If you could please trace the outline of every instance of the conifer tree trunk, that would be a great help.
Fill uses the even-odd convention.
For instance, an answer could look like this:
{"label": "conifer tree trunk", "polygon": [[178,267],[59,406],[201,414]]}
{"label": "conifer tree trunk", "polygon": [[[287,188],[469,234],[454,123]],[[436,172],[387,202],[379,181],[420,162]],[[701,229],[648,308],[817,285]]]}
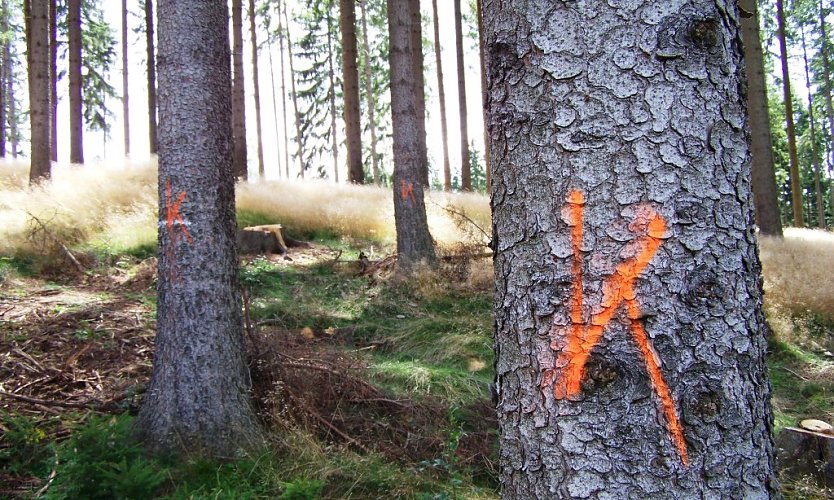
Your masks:
{"label": "conifer tree trunk", "polygon": [[[267,45],[268,47],[268,58],[270,70],[270,77],[272,100],[274,127],[277,141],[279,128],[277,105],[277,97],[274,72],[272,34],[268,27]],[[276,162],[278,169],[278,174],[280,178],[282,176],[281,161],[281,147],[276,143],[277,154],[276,157]]]}
{"label": "conifer tree trunk", "polygon": [[156,65],[154,19],[153,4],[153,0],[145,0],[146,43],[147,53],[146,59],[147,67],[147,83],[149,130],[149,146],[150,154],[154,155],[157,154],[158,145],[157,136],[157,104],[156,81]]}
{"label": "conifer tree trunk", "polygon": [[125,156],[130,156],[130,136],[129,103],[129,81],[128,58],[128,35],[129,37],[127,17],[128,18],[127,0],[122,0],[122,70],[122,82],[123,94],[122,98],[124,133],[124,152]]}
{"label": "conifer tree trunk", "polygon": [[471,168],[469,148],[468,129],[468,116],[466,103],[465,70],[463,54],[463,42],[462,23],[461,0],[453,0],[454,5],[456,48],[458,83],[458,97],[460,121],[460,141],[461,163],[461,189],[464,191],[472,191],[471,174]]}
{"label": "conifer tree trunk", "polygon": [[284,0],[278,0],[279,36],[279,45],[281,76],[281,102],[283,121],[283,136],[286,174],[286,179],[290,179],[289,135],[288,131],[289,127],[287,116],[286,95],[286,75],[284,59],[284,38],[286,33],[288,45],[290,42],[288,32],[288,25],[283,22],[282,15],[285,10]]}
{"label": "conifer tree trunk", "polygon": [[371,66],[371,56],[369,43],[368,26],[366,8],[366,0],[359,0],[361,14],[362,30],[363,36],[364,70],[367,106],[368,110],[368,123],[371,139],[371,152],[372,172],[374,185],[379,186],[381,181],[380,172],[378,163],[376,121],[375,110],[375,102]]}
{"label": "conifer tree trunk", "polygon": [[347,153],[348,181],[355,184],[364,184],[364,173],[362,163],[362,154],[360,112],[359,81],[357,62],[357,48],[355,0],[340,0],[340,24],[342,39],[342,58],[345,126]]}
{"label": "conifer tree trunk", "polygon": [[201,0],[166,0],[159,3],[159,235],[157,328],[152,377],[136,423],[138,433],[151,451],[163,455],[208,456],[229,459],[237,458],[240,451],[253,451],[264,443],[249,397],[250,380],[245,357],[235,235],[235,216],[229,36],[227,3]]}
{"label": "conifer tree trunk", "polygon": [[257,153],[259,179],[265,180],[265,171],[263,147],[262,132],[262,121],[260,97],[259,72],[258,59],[259,53],[257,40],[256,17],[255,5],[254,0],[249,0],[248,9],[250,34],[251,38],[252,53],[253,86],[256,121]]}
{"label": "conifer tree trunk", "polygon": [[778,203],[778,192],[775,181],[773,151],[768,110],[767,90],[759,28],[759,19],[756,0],[741,0],[738,5],[751,15],[741,18],[741,30],[744,43],[746,71],[748,80],[747,101],[751,130],[752,182],[755,205],[756,220],[762,234],[781,237],[783,232]]}
{"label": "conifer tree trunk", "polygon": [[481,75],[482,108],[483,124],[484,148],[484,162],[486,189],[487,194],[491,192],[492,166],[489,140],[487,105],[487,63],[484,44],[484,34],[482,4],[482,0],[476,0],[476,8],[477,24],[479,35],[479,48]]}
{"label": "conifer tree trunk", "polygon": [[834,216],[834,171],[831,170],[834,168],[834,105],[832,105],[832,92],[831,75],[831,46],[828,37],[823,2],[820,0],[819,5],[820,28],[822,41],[821,48],[821,56],[823,67],[824,96],[828,126],[829,157],[828,161],[829,183],[830,205],[832,212]]}
{"label": "conifer tree trunk", "polygon": [[331,146],[333,161],[334,182],[339,183],[339,159],[338,142],[337,113],[335,89],[336,87],[335,70],[333,61],[334,57],[333,38],[334,37],[332,21],[332,17],[328,12],[327,17],[328,26],[327,37],[328,63],[328,74],[330,89],[328,96],[329,100],[331,124],[330,123],[331,135]]}
{"label": "conifer tree trunk", "polygon": [[82,63],[81,0],[68,0],[68,21],[69,83],[70,130],[70,162],[76,164],[84,164],[83,146],[82,81],[81,69]]}
{"label": "conifer tree trunk", "polygon": [[248,177],[248,166],[246,132],[245,91],[243,48],[242,5],[242,0],[232,0],[233,77],[232,92],[232,107],[234,150],[234,175],[239,180],[246,181]]}
{"label": "conifer tree trunk", "polygon": [[816,122],[813,101],[813,96],[811,86],[809,62],[807,52],[805,32],[804,27],[801,27],[801,38],[805,76],[806,80],[806,91],[808,94],[809,131],[810,135],[812,155],[812,161],[814,173],[815,198],[817,213],[817,227],[823,229],[826,227],[825,220],[825,208],[821,180],[821,169],[819,153],[816,140]]}
{"label": "conifer tree trunk", "polygon": [[415,98],[414,102],[417,120],[416,124],[417,142],[417,151],[420,167],[420,177],[427,190],[430,186],[426,137],[426,125],[425,86],[423,58],[422,17],[420,6],[420,0],[400,0],[407,3],[411,17],[410,26],[411,45],[417,49],[411,52],[413,70],[412,91]]}
{"label": "conifer tree trunk", "polygon": [[441,55],[441,51],[439,29],[439,21],[437,0],[432,0],[434,35],[434,46],[437,71],[438,91],[440,108],[441,130],[442,137],[443,159],[444,191],[448,192],[452,190],[450,159],[449,161],[448,135],[446,113],[446,104],[443,73]]}
{"label": "conifer tree trunk", "polygon": [[51,177],[50,133],[49,42],[49,0],[27,0],[24,5],[27,37],[28,71],[31,133],[30,138],[31,149],[30,154],[30,184],[36,184]]}
{"label": "conifer tree trunk", "polygon": [[776,0],[778,30],[777,35],[780,47],[783,94],[786,119],[786,129],[788,141],[790,169],[793,221],[795,227],[804,227],[803,206],[801,185],[797,150],[790,77],[785,22],[785,14],[782,0]]}
{"label": "conifer tree trunk", "polygon": [[8,131],[12,149],[11,148],[12,157],[17,159],[19,148],[18,130],[17,126],[18,120],[15,93],[14,78],[12,62],[12,57],[11,44],[6,44],[4,48],[4,72],[7,76],[5,84],[8,111],[7,115]]}
{"label": "conifer tree trunk", "polygon": [[299,163],[299,176],[302,180],[305,174],[304,149],[301,127],[301,117],[298,108],[298,101],[296,91],[295,78],[295,74],[293,58],[292,41],[289,35],[289,21],[287,13],[287,7],[286,2],[282,2],[284,23],[286,29],[288,58],[291,88],[291,96],[295,120],[297,151],[297,155]]}
{"label": "conifer tree trunk", "polygon": [[417,71],[422,73],[422,64],[415,64],[416,59],[422,59],[422,43],[416,43],[414,22],[419,20],[419,16],[414,16],[415,1],[387,0],[390,48],[389,59],[391,90],[391,104],[393,127],[393,152],[394,158],[393,187],[395,221],[397,237],[398,265],[400,272],[409,272],[417,263],[424,262],[434,265],[436,258],[433,243],[428,227],[424,199],[424,176],[421,149],[425,150],[426,133],[421,133],[421,119],[419,101],[424,98],[422,86],[415,85]]}
{"label": "conifer tree trunk", "polygon": [[57,162],[58,138],[58,118],[57,114],[58,102],[58,94],[57,87],[58,77],[57,66],[58,52],[57,29],[57,0],[50,0],[50,39],[49,43],[50,53],[50,137],[51,161]]}
{"label": "conifer tree trunk", "polygon": [[501,492],[505,499],[562,498],[767,498],[778,495],[773,459],[772,420],[765,357],[767,347],[750,178],[745,104],[740,93],[743,63],[736,6],[721,0],[649,0],[640,2],[550,2],[545,13],[536,2],[485,2],[483,15],[489,58],[489,108],[493,170],[492,200],[496,287],[494,305]]}
{"label": "conifer tree trunk", "polygon": [[[10,49],[9,51],[10,40],[4,37],[0,42],[0,74],[0,158],[6,158],[7,152],[7,134],[8,130],[7,123],[7,110],[9,98],[7,91],[7,82],[11,77],[11,73],[8,69],[10,66],[7,61],[10,56]],[[0,3],[0,31],[6,33],[9,29],[9,5],[8,0],[2,0]]]}

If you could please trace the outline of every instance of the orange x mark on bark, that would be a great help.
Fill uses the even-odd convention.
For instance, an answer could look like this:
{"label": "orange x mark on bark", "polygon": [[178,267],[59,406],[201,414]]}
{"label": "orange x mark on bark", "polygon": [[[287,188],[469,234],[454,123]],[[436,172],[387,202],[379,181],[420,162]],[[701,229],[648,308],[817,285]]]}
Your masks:
{"label": "orange x mark on bark", "polygon": [[413,184],[410,182],[406,182],[405,180],[401,180],[401,199],[406,202],[410,196],[411,201],[416,204],[416,199],[413,190]]}
{"label": "orange x mark on bark", "polygon": [[[646,332],[640,320],[641,315],[634,288],[635,280],[646,268],[662,243],[661,239],[666,231],[666,223],[660,215],[649,208],[644,220],[637,221],[646,226],[646,234],[636,241],[636,255],[618,265],[614,273],[603,283],[603,309],[592,316],[589,322],[583,321],[583,306],[582,253],[584,196],[581,191],[576,190],[569,192],[567,212],[571,228],[573,292],[570,309],[571,326],[569,331],[567,344],[561,351],[554,367],[544,371],[541,384],[543,388],[552,386],[554,396],[558,399],[575,396],[580,392],[586,364],[592,350],[601,339],[604,329],[610,322],[621,305],[625,305],[632,335],[641,352],[654,390],[661,401],[670,436],[676,447],[684,465],[688,465],[688,456],[682,428],[675,405],[661,371],[659,358],[650,343]],[[551,336],[558,332],[555,324],[551,331]]]}
{"label": "orange x mark on bark", "polygon": [[166,206],[166,228],[171,236],[172,243],[176,244],[179,234],[175,231],[175,226],[178,226],[181,232],[185,237],[189,244],[193,244],[193,240],[189,232],[185,221],[180,212],[180,208],[186,197],[186,191],[181,191],[178,195],[176,201],[172,201],[172,188],[170,179],[168,179],[165,186]]}

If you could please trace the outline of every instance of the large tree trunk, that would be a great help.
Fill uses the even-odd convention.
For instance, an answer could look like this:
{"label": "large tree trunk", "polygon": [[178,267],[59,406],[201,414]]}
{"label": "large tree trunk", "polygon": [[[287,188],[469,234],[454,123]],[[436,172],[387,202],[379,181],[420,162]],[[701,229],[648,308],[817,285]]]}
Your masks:
{"label": "large tree trunk", "polygon": [[239,180],[246,181],[248,177],[245,102],[245,93],[243,51],[242,4],[242,0],[232,0],[233,60],[232,111],[234,146],[233,164],[234,168],[234,176]]}
{"label": "large tree trunk", "polygon": [[421,157],[421,144],[425,148],[426,133],[420,133],[419,99],[424,98],[422,86],[415,86],[415,71],[422,73],[422,63],[418,66],[414,64],[416,53],[422,54],[422,45],[415,45],[413,5],[414,1],[387,0],[390,48],[389,61],[390,70],[394,168],[393,177],[394,210],[397,237],[398,267],[404,273],[422,261],[432,265],[437,260],[428,227],[424,199],[424,175]]}
{"label": "large tree trunk", "polygon": [[154,25],[153,0],[145,0],[146,43],[147,53],[147,82],[149,130],[149,148],[152,155],[157,153],[158,146],[157,135],[157,106],[156,83],[156,66]]}
{"label": "large tree trunk", "polygon": [[747,92],[747,102],[751,129],[752,183],[755,205],[756,220],[762,234],[781,237],[783,233],[778,203],[778,193],[774,172],[773,150],[768,110],[767,90],[763,62],[763,55],[759,31],[759,19],[756,0],[741,0],[739,6],[750,15],[741,18],[741,32],[744,43],[746,72],[748,85]]}
{"label": "large tree trunk", "polygon": [[130,156],[130,136],[129,103],[129,81],[128,58],[128,35],[129,37],[127,17],[128,18],[127,0],[122,0],[122,70],[122,82],[123,94],[122,98],[124,133],[124,152],[125,156]]}
{"label": "large tree trunk", "polygon": [[[328,71],[328,76],[330,89],[328,93],[331,123],[330,125],[331,131],[331,151],[333,159],[334,182],[339,183],[339,162],[337,116],[336,96],[335,94],[336,86],[335,69],[333,60],[334,54],[333,40],[335,35],[332,23],[332,17],[328,12],[327,17],[328,31],[327,29]],[[330,6],[332,8],[332,0]]]}
{"label": "large tree trunk", "polygon": [[440,109],[441,131],[442,137],[443,159],[444,191],[452,191],[451,172],[448,145],[448,134],[446,114],[446,104],[443,71],[442,67],[438,9],[437,0],[432,0],[434,36],[434,47],[437,70],[438,92]]}
{"label": "large tree trunk", "polygon": [[767,348],[748,161],[746,115],[740,90],[743,61],[735,6],[716,0],[676,2],[653,0],[641,2],[549,3],[547,13],[527,2],[485,3],[486,44],[489,49],[489,103],[492,157],[495,166],[492,189],[496,285],[495,308],[496,362],[502,494],[504,498],[765,498],[776,494],[768,382],[764,357]]}
{"label": "large tree trunk", "polygon": [[802,196],[794,119],[789,67],[787,43],[786,39],[785,16],[782,0],[776,0],[777,18],[778,27],[777,32],[780,48],[783,95],[786,119],[786,129],[788,141],[789,156],[793,219],[794,227],[804,227]]}
{"label": "large tree trunk", "polygon": [[254,0],[249,0],[248,6],[249,24],[251,40],[254,102],[256,121],[257,153],[259,179],[265,180],[265,170],[263,146],[262,133],[262,121],[259,84],[258,49],[256,23],[255,19],[256,15]]}
{"label": "large tree trunk", "polygon": [[420,6],[420,0],[401,0],[408,4],[408,8],[411,16],[410,25],[411,45],[415,48],[411,53],[413,69],[412,92],[415,97],[414,102],[417,120],[415,131],[417,135],[417,152],[419,159],[421,181],[428,190],[430,184],[428,162],[428,156],[426,140],[426,121],[425,86],[423,58],[422,17]]}
{"label": "large tree trunk", "polygon": [[68,21],[69,83],[70,131],[70,162],[77,164],[84,163],[83,145],[82,82],[81,68],[82,64],[81,13],[81,0],[68,0]]}
{"label": "large tree trunk", "polygon": [[469,148],[468,129],[468,116],[466,103],[465,70],[463,52],[463,44],[461,0],[453,0],[454,6],[456,47],[458,86],[458,98],[460,121],[460,141],[461,163],[461,187],[463,191],[472,191],[471,174],[471,168]]}
{"label": "large tree trunk", "polygon": [[803,55],[804,68],[806,83],[806,91],[808,95],[809,132],[810,134],[812,161],[814,174],[815,196],[815,201],[817,214],[817,227],[823,229],[826,227],[825,220],[825,204],[822,191],[820,158],[816,140],[816,122],[813,101],[813,95],[811,85],[809,60],[808,59],[805,32],[803,27],[801,30],[801,40]]}
{"label": "large tree trunk", "polygon": [[50,0],[49,22],[50,36],[49,46],[50,58],[50,138],[51,160],[57,163],[58,137],[58,93],[57,89],[58,77],[57,65],[58,55],[58,46],[57,33],[58,29],[57,8],[57,0]]}
{"label": "large tree trunk", "polygon": [[359,84],[359,78],[357,64],[357,49],[355,0],[340,0],[340,25],[342,37],[342,55],[345,129],[346,135],[348,178],[349,183],[364,184],[364,174],[362,160]]}
{"label": "large tree trunk", "polygon": [[159,146],[159,241],[157,329],[153,373],[145,400],[136,423],[140,435],[152,451],[197,454],[231,458],[241,449],[251,449],[261,444],[259,428],[249,400],[250,381],[245,359],[235,236],[234,178],[232,155],[230,60],[228,37],[228,11],[225,3],[196,0],[167,0],[159,4],[159,99],[160,113]]}
{"label": "large tree trunk", "polygon": [[31,150],[30,155],[30,184],[35,184],[51,176],[50,153],[50,132],[49,43],[49,0],[27,0],[28,9],[25,9],[28,47],[28,70],[31,132],[30,137]]}
{"label": "large tree trunk", "polygon": [[[298,100],[296,91],[292,41],[289,32],[289,21],[286,2],[282,2],[284,25],[286,29],[286,37],[290,78],[291,88],[291,96],[294,114],[294,120],[296,131],[297,155],[299,163],[299,177],[303,180],[305,173],[305,169],[303,139],[301,129],[301,117],[298,108]],[[283,74],[283,65],[282,67],[282,76]]]}
{"label": "large tree trunk", "polygon": [[492,166],[491,157],[489,144],[490,140],[488,126],[487,93],[487,63],[484,42],[484,36],[482,0],[476,0],[476,9],[477,23],[479,35],[479,48],[481,75],[482,106],[484,147],[484,164],[486,187],[487,192],[491,192]]}
{"label": "large tree trunk", "polygon": [[368,114],[368,123],[371,139],[371,152],[372,172],[374,185],[379,186],[381,181],[379,165],[378,164],[375,107],[375,102],[371,66],[371,57],[369,41],[367,16],[366,9],[366,0],[360,0],[360,5],[363,39],[364,67],[365,84]]}

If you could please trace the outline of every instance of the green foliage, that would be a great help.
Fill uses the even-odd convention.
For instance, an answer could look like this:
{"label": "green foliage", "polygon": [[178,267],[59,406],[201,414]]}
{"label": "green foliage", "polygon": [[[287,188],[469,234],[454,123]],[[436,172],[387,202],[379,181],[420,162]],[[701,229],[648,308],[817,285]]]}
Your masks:
{"label": "green foliage", "polygon": [[322,490],[324,486],[324,482],[320,480],[314,480],[305,477],[282,483],[283,491],[280,497],[283,500],[314,500],[320,498]]}
{"label": "green foliage", "polygon": [[151,498],[164,482],[167,476],[163,467],[157,462],[145,456],[143,447],[131,437],[132,418],[126,414],[118,417],[102,416],[90,416],[86,423],[75,429],[70,438],[58,448],[59,464],[54,484],[47,493],[47,498],[61,499],[70,498],[104,499],[109,498]]}
{"label": "green foliage", "polygon": [[768,360],[769,376],[773,389],[773,404],[775,416],[776,432],[787,426],[796,426],[801,419],[812,418],[830,420],[834,415],[834,382],[825,374],[834,368],[834,361],[792,344],[775,339],[770,339]]}
{"label": "green foliage", "polygon": [[11,474],[41,476],[47,474],[52,464],[54,452],[52,443],[48,441],[46,431],[40,422],[33,418],[6,412],[0,414],[0,424],[7,429],[0,440],[3,445],[0,449],[0,468]]}

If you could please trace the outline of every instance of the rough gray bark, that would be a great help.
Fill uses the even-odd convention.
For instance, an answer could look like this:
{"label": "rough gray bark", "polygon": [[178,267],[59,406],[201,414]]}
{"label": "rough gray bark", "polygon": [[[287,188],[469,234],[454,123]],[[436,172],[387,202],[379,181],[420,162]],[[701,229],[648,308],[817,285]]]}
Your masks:
{"label": "rough gray bark", "polygon": [[359,80],[357,61],[357,49],[355,0],[340,0],[340,25],[342,40],[342,60],[345,128],[347,153],[348,182],[356,184],[364,184],[364,174],[362,160],[360,113]]}
{"label": "rough gray bark", "polygon": [[76,164],[84,163],[83,145],[82,82],[81,67],[82,63],[81,14],[81,0],[68,0],[68,42],[69,64],[68,68],[69,82],[70,145],[70,162]]}
{"label": "rough gray bark", "polygon": [[230,57],[228,37],[228,12],[225,2],[207,2],[199,0],[167,0],[159,4],[159,243],[157,328],[153,372],[147,395],[136,424],[138,432],[151,451],[232,457],[239,451],[260,445],[260,433],[249,399],[250,382],[244,354],[243,329],[235,244],[234,179],[232,156]]}
{"label": "rough gray bark", "polygon": [[799,165],[797,150],[790,77],[786,36],[785,15],[782,0],[776,0],[777,32],[780,48],[781,72],[788,144],[790,168],[791,199],[794,227],[804,227],[803,207]]}
{"label": "rough gray bark", "polygon": [[418,137],[417,144],[422,181],[426,189],[430,187],[428,156],[426,141],[426,117],[425,94],[424,63],[422,28],[422,15],[420,7],[420,0],[402,0],[408,7],[411,17],[410,25],[411,45],[416,48],[411,52],[413,69],[412,74],[413,79],[411,82],[413,87],[414,103],[417,120],[415,131]]}
{"label": "rough gray bark", "polygon": [[766,346],[759,263],[755,236],[741,73],[743,63],[735,3],[723,0],[652,0],[639,2],[484,2],[484,22],[489,58],[489,107],[493,171],[492,200],[496,258],[495,335],[502,494],[504,498],[766,498],[777,493],[772,454],[770,391],[764,360]]}
{"label": "rough gray bark", "polygon": [[149,150],[152,155],[157,154],[158,147],[157,134],[157,105],[156,82],[156,65],[155,42],[155,27],[153,7],[153,0],[145,0],[146,44],[147,54],[146,58],[147,70],[147,79],[148,111],[149,124],[148,128],[149,134]]}
{"label": "rough gray bark", "polygon": [[[422,46],[415,44],[413,6],[411,1],[387,0],[390,50],[389,55],[394,164],[393,185],[395,221],[397,237],[398,267],[402,272],[407,272],[416,264],[423,262],[432,264],[437,260],[427,221],[424,198],[424,173],[421,161],[421,145],[425,149],[425,132],[421,133],[419,106],[419,101],[424,98],[422,86],[414,85],[418,68],[414,61],[417,53],[422,54]],[[418,69],[422,73],[422,64]]]}
{"label": "rough gray bark", "polygon": [[30,155],[30,184],[35,184],[51,176],[50,153],[50,134],[49,41],[49,0],[27,0],[26,15],[29,93],[31,130],[30,137],[31,150]]}
{"label": "rough gray bark", "polygon": [[247,144],[246,135],[245,94],[243,50],[242,5],[242,0],[232,0],[231,5],[232,12],[233,48],[232,58],[233,62],[232,111],[234,146],[233,164],[234,168],[234,176],[239,180],[248,180]]}
{"label": "rough gray bark", "polygon": [[466,101],[465,70],[463,52],[462,17],[461,8],[461,0],[453,0],[454,7],[455,25],[456,50],[457,66],[458,99],[460,120],[460,141],[461,163],[461,189],[464,191],[472,191],[471,176],[471,168],[469,148],[468,129],[468,117]]}
{"label": "rough gray bark", "polygon": [[374,185],[380,185],[381,180],[377,154],[377,143],[375,109],[375,103],[371,67],[367,17],[365,0],[359,0],[360,7],[363,38],[363,44],[364,62],[363,67],[365,79],[365,84],[368,114],[368,123],[371,139],[371,152],[372,172]]}
{"label": "rough gray bark", "polygon": [[752,188],[754,196],[756,220],[762,234],[781,237],[783,232],[778,203],[778,193],[774,172],[773,150],[768,109],[767,91],[759,26],[759,19],[756,0],[741,0],[738,5],[750,15],[741,18],[741,32],[744,45],[744,51],[747,80],[747,102],[751,132],[750,148],[751,152]]}
{"label": "rough gray bark", "polygon": [[451,172],[448,145],[448,135],[446,115],[446,104],[441,54],[437,0],[432,0],[433,21],[434,33],[434,47],[437,70],[438,91],[440,111],[443,157],[443,169],[444,191],[452,191]]}
{"label": "rough gray bark", "polygon": [[256,119],[257,154],[259,179],[265,180],[265,171],[263,147],[262,132],[262,122],[260,98],[260,92],[259,77],[257,31],[255,19],[256,15],[254,0],[249,0],[248,6],[249,26],[251,39],[252,53],[253,94]]}
{"label": "rough gray bark", "polygon": [[124,150],[125,156],[130,156],[130,131],[129,108],[129,81],[128,58],[128,24],[127,19],[128,13],[127,4],[127,0],[122,0],[122,18],[121,22],[122,32],[122,84],[123,90],[122,103],[123,107],[124,141]]}

